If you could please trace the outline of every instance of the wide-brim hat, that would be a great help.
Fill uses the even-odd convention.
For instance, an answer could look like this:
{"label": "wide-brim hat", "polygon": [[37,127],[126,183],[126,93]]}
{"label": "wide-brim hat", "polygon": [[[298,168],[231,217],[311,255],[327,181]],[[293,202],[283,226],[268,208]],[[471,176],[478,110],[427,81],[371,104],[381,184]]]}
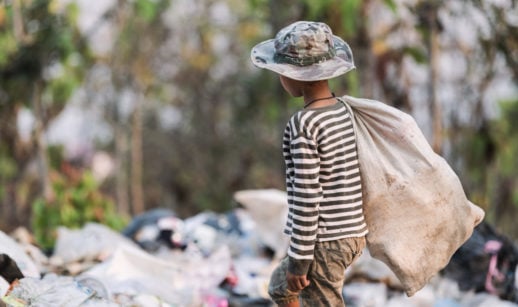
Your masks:
{"label": "wide-brim hat", "polygon": [[331,30],[326,23],[305,21],[298,21],[280,30],[274,39],[267,40],[258,44],[252,48],[251,55],[252,62],[255,66],[273,71],[279,74],[295,80],[308,81],[327,80],[344,74],[355,68],[352,52],[348,44],[338,36],[333,35]]}

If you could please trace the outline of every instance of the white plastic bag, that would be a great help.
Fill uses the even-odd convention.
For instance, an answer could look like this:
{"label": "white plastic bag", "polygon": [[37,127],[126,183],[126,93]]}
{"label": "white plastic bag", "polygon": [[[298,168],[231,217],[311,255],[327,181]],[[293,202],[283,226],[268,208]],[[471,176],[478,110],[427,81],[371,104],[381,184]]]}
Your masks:
{"label": "white plastic bag", "polygon": [[286,192],[275,189],[252,189],[237,191],[234,195],[234,199],[245,208],[250,215],[253,221],[255,222],[259,237],[265,245],[272,249],[275,253],[275,258],[280,259],[285,256],[289,245],[289,237],[284,235],[283,231],[285,226],[288,213],[288,204]]}
{"label": "white plastic bag", "polygon": [[470,202],[466,197],[459,179],[444,159],[434,152],[414,120],[410,115],[377,101],[344,96],[343,99],[352,110],[362,178],[365,216],[369,231],[367,242],[371,255],[387,264],[400,280],[407,295],[411,296],[425,285],[438,272],[446,266],[454,252],[469,238],[475,226],[483,220],[484,211]]}
{"label": "white plastic bag", "polygon": [[42,279],[38,278],[27,277],[20,279],[18,283],[14,284],[12,289],[1,299],[9,306],[86,306],[113,307],[117,305],[96,296],[96,292],[89,288],[84,286],[77,282],[72,277],[64,276],[60,276],[53,274],[47,274]]}
{"label": "white plastic bag", "polygon": [[58,259],[66,264],[88,260],[95,260],[108,258],[115,250],[120,245],[128,246],[138,248],[134,242],[106,226],[98,223],[90,222],[80,229],[72,229],[62,226],[58,227],[57,232],[57,239],[52,259]]}
{"label": "white plastic bag", "polygon": [[232,261],[230,251],[226,245],[222,245],[206,258],[198,250],[187,248],[183,253],[165,253],[161,255],[153,255],[137,247],[132,247],[128,245],[119,245],[111,257],[104,262],[93,267],[79,276],[79,280],[90,278],[100,281],[111,295],[134,295],[142,294],[154,296],[174,306],[199,306],[198,301],[203,295],[217,288],[224,280],[230,270]]}
{"label": "white plastic bag", "polygon": [[6,234],[0,230],[0,254],[5,254],[12,258],[16,263],[22,274],[26,277],[40,278],[40,273],[39,269],[35,263],[27,254],[24,249],[22,245],[17,242],[12,238]]}

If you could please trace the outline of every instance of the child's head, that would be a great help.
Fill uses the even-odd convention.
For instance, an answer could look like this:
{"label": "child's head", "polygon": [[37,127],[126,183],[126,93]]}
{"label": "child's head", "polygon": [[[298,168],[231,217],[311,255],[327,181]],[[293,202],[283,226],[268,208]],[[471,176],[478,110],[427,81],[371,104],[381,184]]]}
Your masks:
{"label": "child's head", "polygon": [[347,43],[340,38],[333,35],[331,29],[326,24],[318,22],[302,21],[298,21],[280,30],[277,34],[274,39],[267,40],[255,46],[251,52],[251,60],[255,66],[271,70],[281,75],[294,80],[305,81],[314,81],[330,79],[346,73],[355,68],[351,50]]}

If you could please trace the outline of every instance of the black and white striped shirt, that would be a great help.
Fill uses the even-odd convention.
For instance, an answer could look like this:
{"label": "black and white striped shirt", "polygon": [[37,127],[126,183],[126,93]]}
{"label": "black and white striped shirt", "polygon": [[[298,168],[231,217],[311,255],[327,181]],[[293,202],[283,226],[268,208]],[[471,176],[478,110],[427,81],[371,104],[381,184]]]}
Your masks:
{"label": "black and white striped shirt", "polygon": [[305,275],[313,257],[315,241],[327,241],[350,237],[361,237],[366,235],[368,231],[364,218],[362,206],[362,191],[355,137],[350,113],[343,103],[339,102],[331,106],[300,110],[292,116],[285,129],[283,139],[283,153],[286,165],[286,179],[289,210],[285,233],[291,236],[288,254],[291,262],[298,262],[295,274]]}

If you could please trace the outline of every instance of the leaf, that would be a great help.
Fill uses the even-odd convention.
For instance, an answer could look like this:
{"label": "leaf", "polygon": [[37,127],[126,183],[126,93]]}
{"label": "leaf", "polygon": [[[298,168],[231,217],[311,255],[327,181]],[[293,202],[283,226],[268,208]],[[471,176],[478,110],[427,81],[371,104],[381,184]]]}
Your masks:
{"label": "leaf", "polygon": [[428,58],[425,52],[425,51],[420,48],[416,47],[406,47],[404,48],[403,49],[403,53],[406,54],[410,55],[416,62],[422,64],[427,62]]}
{"label": "leaf", "polygon": [[385,0],[383,1],[386,6],[389,7],[389,8],[395,15],[397,12],[397,5],[394,0]]}
{"label": "leaf", "polygon": [[342,3],[341,8],[345,33],[348,36],[353,36],[357,28],[357,19],[358,19],[361,2],[360,0],[344,0]]}
{"label": "leaf", "polygon": [[10,62],[10,57],[18,50],[18,46],[15,38],[12,33],[13,32],[6,31],[2,31],[4,32],[0,32],[0,69],[2,68],[1,67],[9,64]]}
{"label": "leaf", "polygon": [[65,76],[64,77],[54,80],[50,83],[50,93],[52,97],[52,101],[56,103],[64,105],[72,95],[78,85],[78,82],[72,78]]}
{"label": "leaf", "polygon": [[0,153],[0,178],[5,179],[11,178],[12,177],[16,175],[17,171],[16,161],[13,160],[13,159],[6,155]]}
{"label": "leaf", "polygon": [[156,5],[153,1],[147,0],[137,0],[135,3],[135,7],[137,15],[141,17],[147,22],[151,22],[156,17],[157,13],[157,9]]}

